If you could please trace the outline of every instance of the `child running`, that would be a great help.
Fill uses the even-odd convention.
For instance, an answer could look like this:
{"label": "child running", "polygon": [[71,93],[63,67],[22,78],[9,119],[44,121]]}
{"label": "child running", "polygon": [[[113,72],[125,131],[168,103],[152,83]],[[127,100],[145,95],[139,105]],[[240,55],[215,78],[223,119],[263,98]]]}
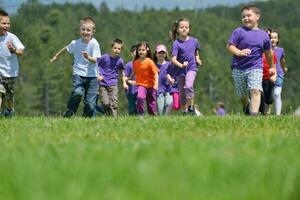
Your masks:
{"label": "child running", "polygon": [[272,30],[271,33],[271,40],[273,52],[275,52],[277,59],[276,69],[277,71],[277,75],[274,88],[274,95],[275,109],[275,113],[276,115],[280,115],[281,113],[282,105],[281,94],[284,78],[284,74],[287,73],[288,69],[286,65],[284,49],[280,47],[278,47],[279,39],[279,34],[276,30]]}
{"label": "child running", "polygon": [[157,102],[157,111],[158,115],[167,115],[170,111],[172,108],[172,104],[173,100],[171,94],[170,95],[171,89],[171,85],[168,79],[167,78],[168,68],[172,67],[172,64],[168,59],[167,49],[165,45],[161,44],[156,47],[156,50],[153,57],[153,60],[156,64],[159,69],[159,79],[158,83]]}
{"label": "child running", "polygon": [[147,42],[140,42],[137,46],[137,53],[134,60],[133,65],[133,70],[136,78],[137,92],[138,90],[137,97],[137,110],[139,115],[142,116],[144,115],[145,109],[144,110],[145,101],[147,101],[148,113],[150,115],[157,115],[156,108],[156,96],[158,88],[158,71],[159,71],[157,67],[151,58],[151,51],[149,46]]}
{"label": "child running", "polygon": [[197,66],[202,64],[199,54],[200,45],[197,39],[189,35],[190,31],[190,23],[188,19],[179,19],[173,24],[171,34],[173,40],[172,49],[172,63],[180,68],[178,76],[178,85],[180,93],[181,101],[182,105],[186,105],[187,109],[186,109],[188,113],[192,115],[196,115],[194,104],[195,94],[194,88],[194,83],[198,69]]}
{"label": "child running", "polygon": [[17,57],[23,55],[23,51],[25,48],[17,36],[10,32],[9,33],[10,27],[10,18],[8,14],[4,11],[0,9],[0,112],[3,98],[5,97],[7,104],[6,110],[1,114],[6,117],[10,117],[14,115],[15,111],[14,110],[14,106],[15,86],[16,80],[19,74],[19,66]]}
{"label": "child running", "polygon": [[96,112],[95,111],[96,102],[98,90],[98,84],[97,80],[98,72],[98,68],[96,62],[96,57],[101,57],[100,46],[96,39],[92,37],[95,32],[95,21],[90,17],[84,17],[80,22],[80,32],[81,38],[74,40],[68,45],[59,50],[49,62],[53,62],[57,60],[62,53],[66,50],[74,56],[73,67],[73,85],[71,95],[68,102],[67,107],[67,111],[63,113],[63,117],[71,117],[75,113],[76,113],[80,103],[82,97],[84,97],[83,101],[84,105],[83,116],[86,117],[94,117]]}
{"label": "child running", "polygon": [[[272,57],[271,44],[268,34],[263,30],[259,29],[258,25],[260,17],[260,10],[257,5],[251,4],[242,8],[242,21],[243,25],[233,31],[227,45],[227,49],[233,54],[232,69],[232,76],[234,80],[236,92],[240,99],[245,113],[255,116],[257,115],[259,110],[262,87],[262,77],[263,73],[262,54],[265,52],[270,68],[270,75],[275,74],[276,70]],[[248,104],[248,94],[250,91],[250,111]]]}

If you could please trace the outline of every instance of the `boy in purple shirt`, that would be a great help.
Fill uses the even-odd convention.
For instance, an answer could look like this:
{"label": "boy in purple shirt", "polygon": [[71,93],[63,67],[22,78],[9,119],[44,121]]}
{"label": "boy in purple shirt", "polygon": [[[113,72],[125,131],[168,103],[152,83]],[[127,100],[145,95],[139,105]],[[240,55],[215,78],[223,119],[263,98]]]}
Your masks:
{"label": "boy in purple shirt", "polygon": [[123,46],[122,40],[118,39],[114,39],[111,44],[111,54],[105,54],[101,57],[97,59],[97,63],[99,67],[99,74],[98,78],[99,84],[99,93],[102,106],[106,115],[111,116],[117,117],[118,92],[118,81],[119,71],[121,71],[123,78],[123,84],[124,88],[126,87],[124,69],[124,64],[123,59],[119,57],[121,51]]}
{"label": "boy in purple shirt", "polygon": [[[245,114],[257,115],[259,109],[262,87],[263,64],[262,63],[262,54],[265,53],[270,67],[270,76],[276,73],[275,63],[273,63],[270,39],[266,32],[258,28],[258,24],[260,17],[260,10],[258,6],[250,4],[241,9],[242,15],[242,21],[243,25],[233,31],[226,48],[233,54],[232,69],[232,76],[234,80],[236,93],[240,97]],[[250,93],[250,108],[248,108],[248,93]]]}

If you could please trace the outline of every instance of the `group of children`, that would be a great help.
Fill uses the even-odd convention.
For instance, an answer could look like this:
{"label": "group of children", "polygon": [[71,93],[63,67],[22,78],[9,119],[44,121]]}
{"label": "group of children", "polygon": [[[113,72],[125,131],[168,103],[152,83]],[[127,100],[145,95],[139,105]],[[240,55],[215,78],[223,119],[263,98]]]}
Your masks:
{"label": "group of children", "polygon": [[[146,103],[149,115],[167,115],[172,109],[176,110],[183,109],[183,113],[193,115],[200,115],[195,106],[195,96],[194,83],[198,69],[202,62],[200,58],[200,44],[195,37],[190,36],[190,23],[188,19],[179,19],[172,25],[171,36],[173,41],[170,58],[166,46],[162,44],[157,45],[152,56],[149,44],[144,41],[139,43],[131,48],[132,61],[125,64],[120,56],[123,46],[123,41],[119,39],[114,39],[111,44],[111,52],[101,56],[100,45],[93,36],[96,30],[96,22],[90,17],[85,17],[80,22],[80,32],[81,38],[72,41],[56,53],[50,61],[51,63],[57,60],[62,53],[66,51],[73,55],[73,78],[72,91],[67,106],[67,110],[63,113],[63,117],[70,117],[76,113],[82,98],[84,104],[83,117],[94,117],[97,109],[107,116],[117,116],[118,102],[118,86],[119,74],[122,74],[122,84],[126,92],[128,103],[128,114],[144,116]],[[264,115],[269,111],[270,97],[274,90],[276,114],[281,114],[281,89],[286,69],[283,48],[277,47],[279,38],[278,31],[270,31],[270,36],[264,31],[258,28],[258,24],[260,17],[260,9],[255,5],[247,5],[242,10],[242,26],[234,30],[227,44],[228,51],[233,54],[232,69],[232,75],[235,85],[235,89],[242,102],[244,112],[254,116],[261,111]],[[1,10],[0,15],[0,109],[2,101],[2,97],[6,97],[8,103],[3,115],[8,116],[13,114],[14,83],[18,73],[18,64],[17,57],[23,54],[24,46],[16,36],[9,32],[10,23],[8,14]],[[220,104],[215,113],[225,116],[224,104]],[[97,106],[98,98],[102,106]]]}

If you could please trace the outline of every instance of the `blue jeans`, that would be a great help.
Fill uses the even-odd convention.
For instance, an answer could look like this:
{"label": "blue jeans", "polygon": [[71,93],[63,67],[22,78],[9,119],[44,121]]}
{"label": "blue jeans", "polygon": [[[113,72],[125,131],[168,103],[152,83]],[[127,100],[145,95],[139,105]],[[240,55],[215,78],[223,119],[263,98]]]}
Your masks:
{"label": "blue jeans", "polygon": [[84,97],[83,101],[84,105],[83,116],[86,117],[93,117],[95,116],[95,112],[96,102],[98,90],[98,85],[97,78],[95,77],[84,77],[76,75],[73,75],[73,83],[71,95],[68,102],[67,107],[67,108],[75,113],[76,113],[80,103],[82,97]]}

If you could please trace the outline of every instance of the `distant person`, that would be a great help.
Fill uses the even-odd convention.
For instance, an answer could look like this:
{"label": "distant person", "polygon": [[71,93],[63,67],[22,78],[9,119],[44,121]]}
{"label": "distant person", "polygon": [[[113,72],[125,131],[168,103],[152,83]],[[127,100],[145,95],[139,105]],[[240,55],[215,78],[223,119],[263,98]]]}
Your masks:
{"label": "distant person", "polygon": [[[273,99],[274,83],[276,79],[276,73],[274,73],[271,77],[270,71],[270,67],[269,65],[266,57],[264,53],[263,56],[263,76],[262,85],[263,91],[261,94],[261,99],[260,106],[259,110],[261,114],[266,115],[271,113],[271,105],[272,105],[274,101]],[[273,55],[273,61],[275,65],[277,62],[276,54],[274,52]],[[266,31],[270,37],[271,30],[270,29],[266,29]]]}
{"label": "distant person", "polygon": [[83,114],[84,117],[95,117],[95,109],[98,90],[98,84],[97,80],[98,72],[98,68],[96,62],[96,58],[101,56],[100,46],[96,39],[92,37],[95,32],[95,21],[90,17],[84,17],[80,22],[80,32],[81,38],[74,40],[68,45],[59,50],[50,61],[51,63],[57,60],[62,53],[66,50],[74,56],[73,67],[73,83],[71,95],[68,102],[67,107],[67,111],[63,112],[63,117],[70,117],[77,112],[82,96],[83,98],[84,107]]}
{"label": "distant person", "polygon": [[276,70],[277,68],[277,75],[274,88],[274,95],[275,109],[275,113],[276,115],[280,115],[281,113],[282,105],[281,94],[284,78],[284,74],[287,73],[288,69],[286,65],[284,48],[278,47],[279,41],[279,34],[276,30],[272,30],[271,33],[271,40],[273,52],[275,52],[277,59]]}
{"label": "distant person", "polygon": [[8,14],[4,11],[0,9],[0,111],[1,107],[4,97],[7,103],[6,108],[7,109],[3,111],[2,115],[6,117],[11,117],[14,113],[14,106],[15,86],[16,80],[19,74],[19,67],[18,60],[17,56],[22,56],[25,48],[17,36],[10,32],[9,33],[10,27],[10,18]]}
{"label": "distant person", "polygon": [[214,110],[215,114],[219,116],[225,116],[226,115],[225,106],[224,102],[218,102],[216,108]]}
{"label": "distant person", "polygon": [[137,97],[137,109],[139,116],[143,116],[145,112],[145,102],[147,103],[148,113],[150,115],[157,115],[156,102],[156,98],[158,87],[158,71],[159,71],[157,67],[151,58],[152,56],[149,44],[146,42],[141,42],[137,44],[137,53],[134,60],[133,64],[133,68],[134,74],[136,78],[137,92],[138,90]]}
{"label": "distant person", "polygon": [[[137,101],[137,88],[135,84],[135,76],[133,76],[132,79],[133,80],[127,80],[126,83],[127,83],[126,90],[126,95],[128,102],[128,114],[131,115],[136,115],[137,113],[137,107],[136,109]],[[129,78],[131,74],[133,74],[133,61],[129,61],[131,62],[126,63],[124,69],[125,67],[124,72],[126,77]],[[133,45],[130,50],[132,60],[134,60],[136,53],[137,48],[136,45]]]}
{"label": "distant person", "polygon": [[153,60],[159,69],[158,92],[157,90],[157,111],[158,115],[167,115],[171,111],[173,103],[173,99],[170,93],[171,91],[171,84],[167,78],[168,70],[168,68],[172,67],[173,64],[169,61],[168,56],[167,49],[165,45],[161,44],[157,45],[157,46],[153,56]]}
{"label": "distant person", "polygon": [[[241,101],[245,114],[249,114],[255,116],[258,114],[259,110],[262,87],[263,66],[262,61],[262,56],[264,52],[270,66],[270,75],[272,76],[276,71],[275,64],[273,63],[270,38],[267,33],[259,28],[258,25],[260,17],[260,10],[258,6],[250,4],[242,8],[242,21],[243,25],[233,31],[228,41],[227,48],[233,55],[232,68],[232,75],[235,85],[236,94],[237,94]],[[248,93],[250,93],[250,102],[248,102]]]}
{"label": "distant person", "polygon": [[186,105],[185,111],[189,114],[196,115],[194,99],[195,99],[194,83],[198,69],[198,65],[202,64],[199,54],[200,45],[197,39],[189,35],[190,31],[190,23],[188,19],[179,19],[173,24],[171,32],[171,36],[173,41],[172,48],[172,63],[179,68],[180,68],[178,78],[178,85],[180,93],[181,103],[182,105]]}
{"label": "distant person", "polygon": [[119,71],[122,75],[123,87],[127,87],[125,82],[124,65],[124,60],[118,55],[121,53],[123,46],[123,41],[119,39],[114,39],[111,44],[111,53],[102,55],[100,58],[97,58],[97,63],[99,67],[99,78],[98,76],[99,84],[99,90],[100,100],[105,113],[108,116],[112,116],[117,117],[118,101],[118,85]]}

